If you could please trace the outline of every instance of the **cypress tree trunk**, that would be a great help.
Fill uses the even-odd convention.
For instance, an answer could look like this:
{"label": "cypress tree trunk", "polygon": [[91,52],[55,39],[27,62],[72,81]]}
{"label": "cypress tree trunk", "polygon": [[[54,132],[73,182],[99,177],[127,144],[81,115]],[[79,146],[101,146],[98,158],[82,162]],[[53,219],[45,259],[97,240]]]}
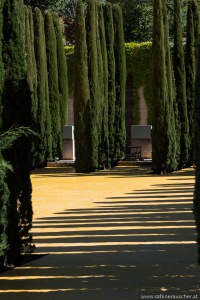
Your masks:
{"label": "cypress tree trunk", "polygon": [[97,45],[97,39],[96,8],[96,4],[95,0],[90,0],[88,3],[86,21],[86,37],[87,41],[88,59],[88,76],[90,92],[90,115],[91,137],[91,166],[91,171],[96,171],[99,167],[98,153],[99,145],[99,116],[100,102],[99,97],[98,68]]}
{"label": "cypress tree trunk", "polygon": [[60,102],[60,98],[58,80],[58,76],[57,53],[57,45],[55,32],[53,24],[53,19],[51,13],[47,12],[44,17],[45,36],[46,42],[47,66],[48,73],[49,95],[49,103],[51,118],[51,123],[52,145],[52,151],[53,157],[57,157],[62,158],[62,134],[61,125]]}
{"label": "cypress tree trunk", "polygon": [[[185,64],[184,59],[184,54],[182,38],[182,31],[180,11],[180,0],[174,0],[174,72],[175,76],[176,94],[176,100],[178,107],[178,120],[180,128],[180,141],[178,145],[180,144],[180,153],[179,166],[180,168],[185,167],[189,160],[189,150],[190,146],[189,133],[189,129],[187,109],[186,86]],[[177,133],[178,134],[179,130]]]}
{"label": "cypress tree trunk", "polygon": [[[29,7],[25,6],[25,21],[26,39],[26,43],[27,65],[27,81],[29,88],[30,92],[31,104],[31,127],[35,132],[37,131],[38,115],[38,108],[37,87],[37,68],[35,59],[34,42],[33,16],[31,7]],[[32,167],[35,168],[36,166],[36,159],[38,155],[38,145],[39,139],[35,137],[33,137],[32,143],[32,147],[31,151],[32,155],[31,159],[32,161]]]}
{"label": "cypress tree trunk", "polygon": [[100,74],[99,82],[102,82],[100,94],[100,97],[102,94],[102,100],[101,109],[100,111],[102,115],[101,124],[101,132],[99,152],[99,161],[100,167],[104,168],[109,166],[109,150],[108,129],[108,70],[107,51],[106,47],[105,30],[104,21],[103,8],[102,4],[98,4],[98,9],[99,29],[99,33],[100,49],[102,61],[99,60],[99,62],[102,66],[102,71],[101,69],[102,74]]}
{"label": "cypress tree trunk", "polygon": [[109,148],[109,163],[112,167],[115,163],[115,138],[114,140],[115,132],[114,126],[115,114],[116,93],[115,90],[115,67],[114,46],[114,31],[113,22],[112,7],[111,3],[107,2],[105,5],[104,10],[104,22],[105,26],[106,42],[107,51],[108,63],[108,126]]}
{"label": "cypress tree trunk", "polygon": [[49,108],[49,92],[48,81],[47,68],[46,47],[44,27],[44,22],[43,17],[41,12],[38,8],[34,8],[33,12],[34,30],[34,46],[35,54],[37,69],[37,87],[38,109],[38,113],[37,132],[40,137],[38,148],[38,155],[36,163],[36,167],[43,167],[46,163],[47,159],[52,160],[52,147],[51,124],[51,118]]}
{"label": "cypress tree trunk", "polygon": [[114,124],[115,132],[115,156],[118,160],[124,157],[125,146],[126,142],[125,114],[125,97],[126,75],[126,63],[125,46],[123,28],[123,20],[121,8],[115,4],[113,7],[113,12],[114,34],[114,44],[115,66],[116,66],[115,71],[115,87],[116,93],[115,116],[115,120]]}
{"label": "cypress tree trunk", "polygon": [[166,166],[166,171],[169,172],[173,171],[177,169],[177,155],[176,132],[176,121],[175,119],[177,110],[175,106],[175,89],[173,71],[171,54],[169,40],[169,27],[167,15],[167,9],[166,0],[163,0],[162,3],[163,10],[164,40],[165,58],[167,82],[166,95],[165,116],[166,132],[167,136],[166,145],[167,149]]}
{"label": "cypress tree trunk", "polygon": [[194,133],[194,107],[195,89],[195,85],[196,63],[196,52],[195,48],[196,44],[199,34],[199,8],[197,2],[194,0],[188,1],[187,22],[187,33],[186,56],[186,63],[185,61],[186,69],[186,82],[187,102],[187,106],[189,126],[189,136],[190,140],[189,157],[188,164],[190,167],[193,163]]}
{"label": "cypress tree trunk", "polygon": [[76,172],[81,172],[85,173],[90,172],[91,168],[90,167],[90,135],[91,137],[89,120],[90,116],[89,105],[90,96],[88,78],[87,52],[86,35],[85,27],[84,8],[82,0],[78,0],[76,8],[76,16],[75,37],[74,60],[74,114],[75,136],[76,145],[75,149],[76,155],[76,159],[75,166]]}
{"label": "cypress tree trunk", "polygon": [[[4,37],[3,50],[3,56],[6,73],[5,80],[4,105],[3,118],[3,131],[15,124],[26,126],[30,126],[31,114],[31,105],[30,92],[27,85],[27,68],[25,50],[25,13],[23,1],[9,0],[5,2],[3,10],[4,20],[3,33]],[[17,264],[19,260],[21,244],[31,240],[29,230],[32,225],[31,180],[30,182],[31,159],[30,155],[31,151],[31,140],[23,138],[21,138],[10,151],[6,151],[5,155],[6,159],[10,161],[14,169],[13,173],[9,173],[7,178],[8,186],[10,191],[7,234],[8,234],[9,247],[7,255],[10,262]]]}
{"label": "cypress tree trunk", "polygon": [[153,150],[152,155],[152,168],[155,173],[166,172],[168,140],[166,123],[165,114],[165,110],[167,91],[167,81],[165,59],[165,53],[164,44],[165,40],[163,23],[163,19],[162,4],[161,0],[154,0],[153,15],[153,79],[153,102],[152,127],[152,146]]}
{"label": "cypress tree trunk", "polygon": [[64,47],[63,42],[63,38],[60,25],[59,18],[57,14],[53,14],[53,20],[57,43],[57,55],[58,75],[59,90],[60,96],[60,104],[61,124],[61,131],[63,127],[63,126],[67,124],[67,118],[68,112],[67,114],[68,104],[68,80],[67,65]]}

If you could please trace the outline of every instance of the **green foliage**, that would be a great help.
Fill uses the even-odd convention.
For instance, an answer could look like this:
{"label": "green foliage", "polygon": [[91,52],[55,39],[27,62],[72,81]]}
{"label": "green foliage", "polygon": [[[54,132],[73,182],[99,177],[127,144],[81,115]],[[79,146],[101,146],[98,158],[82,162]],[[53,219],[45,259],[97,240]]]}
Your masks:
{"label": "green foliage", "polygon": [[108,62],[106,45],[105,30],[104,22],[103,7],[101,4],[98,4],[98,9],[99,27],[98,36],[99,34],[97,41],[99,41],[98,46],[98,57],[101,57],[101,60],[98,60],[99,70],[99,83],[101,83],[100,94],[101,104],[100,102],[101,110],[99,108],[99,114],[102,114],[100,135],[99,156],[99,167],[101,168],[108,167],[109,165],[109,151],[108,128]]}
{"label": "green foliage", "polygon": [[115,87],[115,66],[114,45],[114,31],[113,18],[112,7],[111,3],[106,3],[105,7],[104,8],[104,21],[105,27],[106,45],[107,49],[108,71],[108,126],[109,148],[109,152],[110,164],[113,165],[115,164],[115,151],[114,138],[115,134],[114,132],[115,110],[116,94]]}
{"label": "green foliage", "polygon": [[132,75],[134,82],[134,92],[133,99],[134,97],[133,120],[133,124],[139,124],[140,121],[139,104],[138,88],[143,86],[144,92],[145,101],[147,105],[148,113],[148,124],[152,124],[152,42],[142,43],[135,43],[126,43],[125,46],[126,55],[127,73],[128,75]]}
{"label": "green foliage", "polygon": [[[9,218],[9,214],[11,210],[12,203],[10,201],[10,195],[9,186],[6,179],[9,172],[14,172],[14,170],[10,163],[5,160],[2,154],[3,153],[14,145],[15,142],[23,135],[27,136],[34,134],[29,128],[25,127],[12,127],[7,131],[0,134],[0,216],[1,214],[0,223],[0,258],[1,264],[3,260],[11,250],[9,241],[10,239],[9,233],[10,227],[12,223]],[[20,220],[18,220],[18,231],[22,230],[21,238],[27,237],[27,234],[31,226],[30,220],[32,220],[32,212],[31,201],[26,198],[25,201],[29,203],[29,212],[26,219],[19,226]],[[25,216],[22,211],[18,211],[18,215],[24,218]],[[28,207],[25,205],[21,205],[22,201],[19,201],[21,208]],[[27,226],[27,219],[29,223],[29,229]],[[31,193],[30,191],[27,196],[30,197]],[[11,228],[14,232],[17,228]],[[26,230],[24,230],[24,223],[26,227]]]}
{"label": "green foliage", "polygon": [[113,5],[113,13],[114,35],[114,45],[115,67],[116,65],[115,72],[115,90],[116,94],[115,115],[115,120],[114,124],[115,132],[115,157],[119,160],[124,157],[125,146],[126,142],[125,114],[125,98],[126,76],[126,60],[124,40],[123,25],[123,20],[121,8],[117,5]]}
{"label": "green foliage", "polygon": [[82,0],[78,0],[76,10],[76,18],[75,41],[76,41],[74,49],[74,81],[74,120],[75,130],[76,150],[76,172],[83,172],[85,173],[90,172],[90,125],[88,121],[90,117],[89,110],[89,103],[90,95],[88,79],[87,47],[86,40],[85,22],[84,13],[84,8]]}
{"label": "green foliage", "polygon": [[194,143],[194,153],[195,175],[195,185],[193,209],[194,217],[196,225],[197,234],[198,252],[199,257],[198,259],[200,265],[200,154],[199,156],[200,150],[200,70],[200,50],[199,52],[200,47],[199,40],[197,46],[198,46],[197,57],[197,61],[196,59],[197,65],[196,81],[195,90],[195,99],[194,116],[195,122]]}
{"label": "green foliage", "polygon": [[[176,91],[176,100],[178,108],[178,120],[180,132],[177,127],[177,135],[178,139],[177,141],[177,145],[180,145],[180,149],[179,166],[181,168],[187,164],[189,159],[189,150],[190,146],[189,133],[189,129],[187,109],[186,88],[186,79],[185,68],[184,53],[182,39],[182,30],[180,12],[180,0],[175,0],[174,3],[174,50],[173,48],[174,68],[175,81]],[[178,137],[179,131],[180,133],[180,137]]]}
{"label": "green foliage", "polygon": [[53,157],[57,157],[62,158],[62,133],[61,126],[60,103],[60,99],[58,79],[57,51],[57,45],[55,32],[53,24],[53,19],[51,13],[47,12],[44,17],[44,22],[45,34],[46,44],[47,66],[48,74],[49,96],[49,104],[51,119],[51,124],[52,146],[52,153]]}
{"label": "green foliage", "polygon": [[[140,122],[139,103],[138,88],[142,86],[144,87],[144,93],[145,101],[147,105],[148,113],[148,124],[152,124],[152,42],[140,43],[135,43],[125,43],[126,62],[127,68],[127,74],[132,75],[134,82],[134,87],[133,96],[134,100],[133,119],[133,124],[139,124]],[[68,65],[68,77],[69,89],[71,92],[73,84],[73,60],[74,46],[65,46],[65,52],[67,57]]]}
{"label": "green foliage", "polygon": [[91,141],[91,151],[90,155],[91,165],[91,171],[94,171],[98,169],[98,157],[99,135],[99,130],[100,126],[99,121],[99,111],[100,107],[99,102],[99,92],[98,71],[97,48],[97,38],[96,5],[96,0],[90,0],[88,3],[87,13],[86,20],[86,35],[88,55],[88,77],[90,92],[90,102],[89,100],[90,111]]}
{"label": "green foliage", "polygon": [[187,33],[186,56],[185,64],[186,70],[186,81],[187,103],[188,116],[189,126],[189,135],[190,139],[189,158],[189,165],[192,165],[193,161],[194,129],[194,112],[195,90],[195,86],[196,64],[196,46],[197,40],[199,36],[199,8],[196,0],[192,0],[188,2],[187,25]]}
{"label": "green foliage", "polygon": [[3,108],[3,101],[2,96],[3,98],[4,81],[4,67],[2,53],[2,43],[3,35],[2,37],[3,23],[3,17],[2,13],[4,2],[5,1],[1,1],[0,4],[0,129],[2,126],[2,121],[1,116]]}
{"label": "green foliage", "polygon": [[153,102],[152,131],[152,147],[153,149],[152,154],[152,158],[153,172],[158,173],[162,172],[166,169],[167,145],[168,143],[167,138],[165,112],[166,114],[165,107],[167,97],[167,83],[165,59],[165,53],[164,44],[165,40],[163,19],[162,4],[161,0],[154,0],[154,10],[153,37],[153,71],[152,75],[153,89]]}
{"label": "green foliage", "polygon": [[74,46],[65,46],[64,49],[65,49],[65,53],[67,61],[68,77],[68,84],[69,96],[72,93],[73,89],[73,64],[74,50]]}
{"label": "green foliage", "polygon": [[61,124],[61,131],[63,127],[63,126],[67,124],[67,120],[68,94],[68,81],[67,66],[65,53],[62,36],[61,28],[58,15],[57,14],[53,14],[53,21],[57,44],[57,57],[58,77],[59,90],[60,98],[60,104]]}
{"label": "green foliage", "polygon": [[175,119],[176,117],[175,96],[175,90],[172,61],[170,45],[169,40],[169,29],[167,13],[167,8],[166,1],[162,1],[162,6],[163,21],[164,37],[165,60],[166,72],[166,97],[165,110],[165,114],[166,122],[165,120],[166,130],[166,145],[167,149],[166,158],[166,167],[167,165],[166,171],[171,172],[177,169],[177,154],[176,131],[176,123]]}
{"label": "green foliage", "polygon": [[34,33],[34,45],[35,55],[37,70],[37,87],[38,109],[38,118],[39,122],[37,122],[37,132],[41,138],[39,142],[38,149],[38,156],[36,159],[36,166],[44,166],[48,158],[50,161],[52,158],[52,146],[51,123],[51,117],[49,107],[49,90],[47,69],[46,46],[44,27],[44,20],[41,11],[37,8],[33,9]]}
{"label": "green foliage", "polygon": [[[25,7],[25,23],[26,43],[27,65],[27,83],[29,87],[31,102],[31,118],[30,125],[31,123],[31,128],[37,131],[38,115],[38,108],[37,87],[37,69],[35,57],[34,42],[33,16],[31,7]],[[33,136],[31,153],[32,155],[31,160],[32,162],[32,166],[35,167],[38,154],[38,145],[39,139]]]}

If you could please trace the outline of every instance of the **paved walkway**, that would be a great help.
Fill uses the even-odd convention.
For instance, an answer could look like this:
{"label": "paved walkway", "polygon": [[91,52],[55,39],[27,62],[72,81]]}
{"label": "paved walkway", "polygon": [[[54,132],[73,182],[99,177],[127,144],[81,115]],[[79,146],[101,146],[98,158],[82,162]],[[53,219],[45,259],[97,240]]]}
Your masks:
{"label": "paved walkway", "polygon": [[123,300],[156,299],[200,299],[200,285],[199,268],[197,264],[197,247],[195,243],[196,238],[192,210],[192,203],[194,179],[194,172],[192,168],[161,176],[150,174],[150,167],[119,167],[111,171],[103,171],[92,174],[75,174],[72,169],[66,168],[61,169],[51,168],[35,171],[32,176],[33,190],[34,223],[33,234],[38,253],[48,255],[0,275],[0,300],[6,300]]}

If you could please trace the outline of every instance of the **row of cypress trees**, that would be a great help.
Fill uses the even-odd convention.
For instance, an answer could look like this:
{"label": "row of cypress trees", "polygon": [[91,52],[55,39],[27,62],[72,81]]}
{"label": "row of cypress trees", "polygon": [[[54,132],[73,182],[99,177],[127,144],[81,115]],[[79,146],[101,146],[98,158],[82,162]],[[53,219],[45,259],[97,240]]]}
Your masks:
{"label": "row of cypress trees", "polygon": [[[58,16],[47,12],[44,17],[38,8],[33,9],[25,6],[22,0],[0,1],[0,133],[8,132],[8,137],[11,131],[10,148],[0,144],[0,163],[1,167],[0,190],[0,262],[2,266],[4,259],[10,264],[18,264],[20,260],[20,253],[24,245],[31,242],[32,238],[30,232],[32,225],[32,203],[31,199],[32,189],[30,175],[32,169],[46,164],[47,160],[62,155],[62,126],[66,123],[68,90],[67,81],[67,68],[61,30]],[[24,134],[28,131],[37,133],[30,135],[28,139]],[[15,131],[12,126],[21,128]],[[34,131],[27,130],[23,128],[29,128]],[[9,161],[10,165],[5,162]]]}
{"label": "row of cypress trees", "polygon": [[169,41],[169,30],[167,16],[167,5],[166,1],[154,0],[154,15],[153,38],[153,115],[152,142],[153,150],[152,155],[153,171],[156,173],[170,172],[188,166],[192,165],[193,161],[194,116],[195,62],[196,64],[195,42],[199,34],[199,8],[196,0],[192,0],[188,1],[188,22],[186,52],[183,43],[183,37],[181,23],[181,17],[180,0],[174,0],[174,35],[173,52],[171,53]]}
{"label": "row of cypress trees", "polygon": [[76,172],[89,172],[114,165],[124,154],[125,142],[125,94],[126,66],[122,16],[121,8],[117,5],[112,5],[108,2],[105,6],[94,0],[88,2],[87,10],[85,15],[83,1],[78,0],[77,4],[75,36],[74,65],[74,114],[76,149]]}

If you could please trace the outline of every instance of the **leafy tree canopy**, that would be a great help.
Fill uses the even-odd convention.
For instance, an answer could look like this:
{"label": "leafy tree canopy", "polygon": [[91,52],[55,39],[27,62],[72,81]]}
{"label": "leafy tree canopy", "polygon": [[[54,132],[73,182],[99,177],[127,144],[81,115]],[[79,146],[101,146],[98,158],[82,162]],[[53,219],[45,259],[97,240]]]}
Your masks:
{"label": "leafy tree canopy", "polygon": [[[132,41],[137,42],[152,41],[153,13],[153,0],[98,0],[103,3],[108,2],[119,4],[122,8],[124,25],[124,34],[126,43]],[[73,20],[75,19],[75,9],[77,0],[46,0],[42,1],[38,0],[24,0],[25,4],[38,7],[43,11],[50,10],[56,12],[61,16],[67,17],[68,19]],[[169,28],[171,40],[173,37],[173,5],[174,0],[167,0],[167,4],[169,17]],[[181,3],[182,12],[183,34],[186,35],[187,13],[187,8],[188,0],[182,0]],[[87,0],[82,1],[87,5]],[[200,4],[200,0],[196,1]]]}

